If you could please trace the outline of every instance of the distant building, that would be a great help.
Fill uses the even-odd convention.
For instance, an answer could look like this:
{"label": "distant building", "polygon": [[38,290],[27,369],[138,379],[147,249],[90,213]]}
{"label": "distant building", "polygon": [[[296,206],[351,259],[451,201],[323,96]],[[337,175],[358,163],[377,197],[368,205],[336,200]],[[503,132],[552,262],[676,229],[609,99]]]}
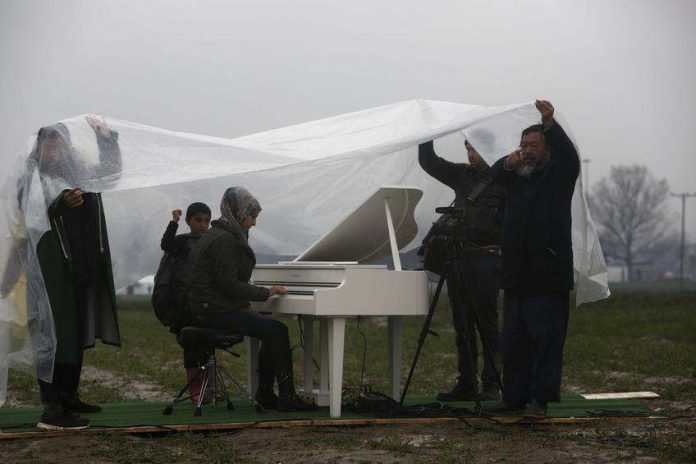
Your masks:
{"label": "distant building", "polygon": [[117,290],[117,295],[147,295],[152,293],[154,285],[154,275],[150,275],[143,278],[137,282]]}

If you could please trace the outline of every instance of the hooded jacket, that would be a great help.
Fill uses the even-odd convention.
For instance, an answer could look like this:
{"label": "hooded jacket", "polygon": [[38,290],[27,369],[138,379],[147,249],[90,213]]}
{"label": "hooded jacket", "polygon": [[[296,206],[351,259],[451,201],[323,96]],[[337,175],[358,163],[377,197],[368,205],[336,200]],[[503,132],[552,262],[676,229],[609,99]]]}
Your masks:
{"label": "hooded jacket", "polygon": [[246,234],[237,221],[220,219],[212,221],[211,227],[200,240],[193,262],[189,287],[189,306],[193,314],[204,314],[208,312],[219,312],[243,310],[249,306],[249,301],[265,301],[271,296],[267,288],[251,285],[249,282],[256,260],[254,252],[248,244]]}
{"label": "hooded jacket", "polygon": [[[78,363],[83,349],[94,346],[96,339],[101,339],[103,343],[119,346],[121,342],[117,318],[112,266],[104,212],[100,193],[87,192],[83,194],[84,203],[73,209],[62,204],[62,200],[67,190],[62,190],[51,202],[47,210],[51,228],[39,240],[36,250],[46,291],[51,307],[56,336],[55,363]],[[107,137],[96,134],[100,159],[99,165],[89,168],[83,163],[79,163],[69,151],[62,160],[59,172],[45,172],[40,174],[55,179],[61,178],[73,186],[82,187],[82,181],[120,175],[121,168],[121,155],[116,132],[112,131]],[[62,135],[70,151],[70,136],[66,127],[60,123],[40,130],[54,130]],[[67,173],[72,179],[65,179]]]}

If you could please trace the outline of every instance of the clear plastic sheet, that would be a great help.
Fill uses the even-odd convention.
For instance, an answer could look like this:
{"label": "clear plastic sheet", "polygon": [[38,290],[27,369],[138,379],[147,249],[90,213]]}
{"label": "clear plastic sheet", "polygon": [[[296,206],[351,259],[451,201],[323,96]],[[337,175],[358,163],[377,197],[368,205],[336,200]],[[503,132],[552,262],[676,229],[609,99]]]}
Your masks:
{"label": "clear plastic sheet", "polygon": [[[170,131],[109,118],[102,122],[117,134],[121,160],[106,159],[98,141],[98,130],[85,115],[61,121],[70,134],[71,165],[66,174],[49,176],[40,174],[41,157],[37,157],[37,133],[28,142],[26,152],[18,159],[0,191],[3,213],[0,219],[0,265],[12,288],[0,300],[0,405],[5,401],[7,368],[14,368],[50,381],[55,344],[53,321],[36,255],[37,242],[50,228],[47,207],[64,188],[79,187],[84,191],[101,192],[107,223],[116,289],[154,273],[161,256],[159,241],[174,208],[184,208],[193,201],[206,202],[217,216],[220,198],[227,186],[245,186],[260,202],[263,210],[249,238],[258,255],[297,255],[337,223],[381,185],[406,185],[420,187],[425,193],[415,212],[420,234],[407,248],[416,248],[436,217],[435,206],[448,206],[454,195],[450,189],[428,176],[417,164],[417,144],[436,138],[437,153],[453,161],[465,161],[463,134],[490,164],[518,147],[521,129],[539,121],[539,115],[532,103],[495,108],[424,100],[413,100],[233,139],[225,139]],[[573,234],[578,304],[608,297],[606,268],[579,179],[573,201]],[[556,115],[568,134],[572,130]]]}

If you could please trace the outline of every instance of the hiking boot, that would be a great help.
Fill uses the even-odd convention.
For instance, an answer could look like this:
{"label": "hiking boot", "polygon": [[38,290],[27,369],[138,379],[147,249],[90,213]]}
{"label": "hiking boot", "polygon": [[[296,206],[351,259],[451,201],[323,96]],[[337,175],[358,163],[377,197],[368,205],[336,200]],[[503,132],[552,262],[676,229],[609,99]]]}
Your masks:
{"label": "hiking boot", "polygon": [[547,403],[534,400],[532,400],[527,406],[524,410],[523,415],[523,419],[537,420],[546,418],[547,414]]}
{"label": "hiking boot", "polygon": [[490,405],[484,405],[481,412],[485,414],[491,415],[504,414],[510,414],[519,413],[524,410],[524,404],[517,404],[509,403],[504,400],[500,401]]}
{"label": "hiking boot", "polygon": [[465,386],[460,382],[458,382],[451,391],[443,392],[438,393],[436,397],[437,401],[443,402],[466,401],[476,401],[478,396],[476,390],[473,386]]}
{"label": "hiking boot", "polygon": [[278,409],[279,397],[273,392],[269,393],[265,393],[258,390],[254,398],[261,407],[266,410]]}
{"label": "hiking boot", "polygon": [[43,413],[39,422],[37,423],[36,427],[43,430],[79,430],[86,429],[89,425],[89,421],[85,419],[71,415],[62,413],[54,414]]}
{"label": "hiking boot", "polygon": [[102,411],[102,407],[98,405],[92,404],[87,403],[78,398],[72,401],[68,401],[63,403],[63,408],[67,416],[71,413],[82,414],[86,414],[97,413]]}
{"label": "hiking boot", "polygon": [[309,412],[318,410],[318,406],[313,403],[308,403],[302,400],[299,396],[295,394],[291,397],[279,396],[277,403],[277,408],[279,412]]}
{"label": "hiking boot", "polygon": [[484,383],[479,395],[479,399],[483,401],[496,400],[500,399],[500,390],[497,384],[488,384]]}

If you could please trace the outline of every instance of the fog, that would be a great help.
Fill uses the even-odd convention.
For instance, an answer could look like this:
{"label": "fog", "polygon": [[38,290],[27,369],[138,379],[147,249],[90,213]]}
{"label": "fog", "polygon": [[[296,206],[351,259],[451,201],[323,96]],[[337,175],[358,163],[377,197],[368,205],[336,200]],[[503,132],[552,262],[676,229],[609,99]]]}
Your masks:
{"label": "fog", "polygon": [[[0,161],[4,164],[21,153],[28,137],[41,126],[81,113],[96,113],[170,129],[226,137],[232,137],[403,100],[422,98],[495,106],[544,98],[551,100],[570,125],[588,165],[591,184],[607,174],[611,165],[643,163],[659,178],[666,178],[674,192],[696,192],[696,163],[690,147],[696,146],[696,90],[694,84],[696,61],[696,3],[692,1],[611,0],[433,1],[332,2],[318,1],[91,1],[65,0],[61,2],[2,0],[0,22],[0,108]],[[691,200],[687,212],[687,229],[696,239],[696,199]],[[670,199],[676,217],[680,203]]]}

